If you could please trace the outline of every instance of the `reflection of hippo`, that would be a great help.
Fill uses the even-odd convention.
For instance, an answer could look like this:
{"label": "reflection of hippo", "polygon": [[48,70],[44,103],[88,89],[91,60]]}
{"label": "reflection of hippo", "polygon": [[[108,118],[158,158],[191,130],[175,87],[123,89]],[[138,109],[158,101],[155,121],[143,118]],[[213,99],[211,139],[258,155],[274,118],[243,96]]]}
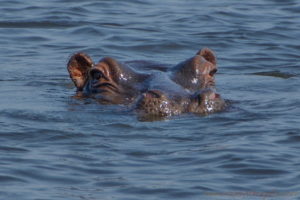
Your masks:
{"label": "reflection of hippo", "polygon": [[[161,117],[174,115],[188,112],[202,114],[207,114],[221,110],[225,107],[225,103],[219,94],[215,93],[215,85],[214,76],[217,71],[215,54],[209,49],[205,47],[193,57],[182,62],[172,68],[165,68],[154,63],[141,61],[121,63],[112,58],[106,57],[101,60],[98,64],[94,64],[91,58],[83,53],[74,54],[70,59],[67,67],[71,78],[77,88],[78,92],[96,97],[101,103],[116,104],[134,104],[137,111],[141,116],[154,116]],[[141,71],[141,69],[151,69],[146,73]]]}

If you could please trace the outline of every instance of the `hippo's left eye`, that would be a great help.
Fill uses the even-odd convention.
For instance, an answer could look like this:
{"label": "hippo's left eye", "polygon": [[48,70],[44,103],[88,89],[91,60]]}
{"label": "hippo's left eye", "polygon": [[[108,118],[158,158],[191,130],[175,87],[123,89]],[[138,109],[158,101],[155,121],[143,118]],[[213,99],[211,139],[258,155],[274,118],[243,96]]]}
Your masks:
{"label": "hippo's left eye", "polygon": [[216,74],[217,70],[218,69],[214,69],[210,71],[209,74],[210,76],[214,76]]}
{"label": "hippo's left eye", "polygon": [[93,79],[97,79],[97,80],[103,77],[103,73],[100,71],[95,69],[91,71],[90,74]]}

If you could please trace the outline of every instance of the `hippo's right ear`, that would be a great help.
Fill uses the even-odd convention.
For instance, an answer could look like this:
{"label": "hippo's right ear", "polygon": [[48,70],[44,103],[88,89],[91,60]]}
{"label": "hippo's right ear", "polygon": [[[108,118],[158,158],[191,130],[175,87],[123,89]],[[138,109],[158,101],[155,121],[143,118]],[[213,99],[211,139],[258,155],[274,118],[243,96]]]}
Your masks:
{"label": "hippo's right ear", "polygon": [[211,49],[207,48],[205,48],[201,49],[201,50],[197,52],[197,55],[203,56],[205,59],[215,65],[217,64],[217,60],[215,55],[213,51]]}
{"label": "hippo's right ear", "polygon": [[83,53],[75,53],[70,59],[67,65],[67,68],[71,78],[77,88],[78,91],[84,90],[83,89],[88,79],[89,70],[90,70],[93,65],[93,62],[91,58],[87,55]]}

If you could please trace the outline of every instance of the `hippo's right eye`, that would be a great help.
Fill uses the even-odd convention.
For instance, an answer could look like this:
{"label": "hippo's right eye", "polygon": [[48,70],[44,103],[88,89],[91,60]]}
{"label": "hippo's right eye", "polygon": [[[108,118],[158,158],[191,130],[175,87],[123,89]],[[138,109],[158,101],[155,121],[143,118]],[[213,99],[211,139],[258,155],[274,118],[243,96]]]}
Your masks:
{"label": "hippo's right eye", "polygon": [[94,69],[96,70],[92,70],[90,73],[90,74],[93,79],[97,79],[97,80],[103,77],[103,73],[101,71]]}
{"label": "hippo's right eye", "polygon": [[210,71],[209,74],[209,75],[213,77],[216,73],[217,71],[217,69],[214,69]]}

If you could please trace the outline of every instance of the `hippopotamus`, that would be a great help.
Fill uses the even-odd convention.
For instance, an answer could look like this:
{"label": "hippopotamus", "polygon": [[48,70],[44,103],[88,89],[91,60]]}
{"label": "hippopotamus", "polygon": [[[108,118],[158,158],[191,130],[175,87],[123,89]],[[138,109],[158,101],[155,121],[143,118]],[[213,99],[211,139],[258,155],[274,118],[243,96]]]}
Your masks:
{"label": "hippopotamus", "polygon": [[163,117],[167,117],[184,113],[192,113],[205,115],[223,110],[226,105],[225,100],[216,92],[215,75],[217,71],[217,61],[214,52],[208,48],[203,48],[197,52],[194,56],[172,67],[167,67],[156,62],[142,61],[138,61],[120,62],[111,57],[105,57],[95,64],[89,55],[81,52],[72,55],[67,65],[67,68],[71,78],[77,89],[77,92],[86,96],[91,96],[97,99],[103,104],[119,104],[131,106],[137,112],[139,116]]}

